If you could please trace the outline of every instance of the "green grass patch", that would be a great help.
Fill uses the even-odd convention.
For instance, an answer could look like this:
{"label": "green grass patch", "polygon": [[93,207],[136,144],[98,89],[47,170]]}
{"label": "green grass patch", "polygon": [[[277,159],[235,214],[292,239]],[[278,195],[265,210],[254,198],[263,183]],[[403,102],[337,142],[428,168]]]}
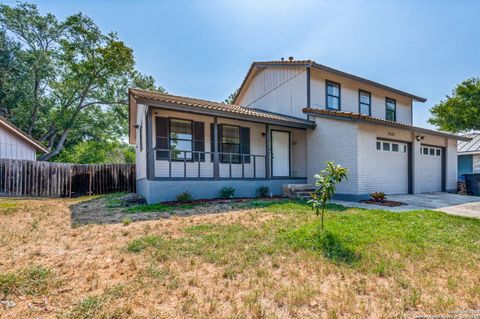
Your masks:
{"label": "green grass patch", "polygon": [[106,207],[111,209],[116,208],[123,207],[125,203],[120,198],[127,194],[126,192],[117,192],[119,193],[114,193],[103,195],[101,197],[105,202]]}
{"label": "green grass patch", "polygon": [[77,302],[66,316],[67,318],[78,319],[109,318],[114,319],[129,318],[131,315],[131,309],[124,307],[112,307],[111,303],[126,296],[125,287],[121,285],[116,285],[105,290],[102,294],[89,296]]}
{"label": "green grass patch", "polygon": [[49,269],[41,266],[32,266],[16,272],[0,273],[0,291],[4,296],[13,295],[45,295],[54,282],[53,272]]}
{"label": "green grass patch", "polygon": [[145,236],[130,242],[127,248],[130,252],[138,253],[144,251],[160,260],[190,256],[198,256],[209,262],[226,266],[226,276],[231,277],[246,267],[254,265],[264,256],[280,255],[284,256],[301,251],[305,252],[313,258],[324,258],[325,260],[362,271],[387,276],[402,271],[407,263],[421,263],[426,261],[434,266],[449,263],[457,264],[469,262],[473,264],[480,260],[480,220],[454,216],[432,211],[417,211],[397,213],[379,210],[350,209],[337,205],[330,205],[325,216],[325,230],[321,231],[319,219],[305,202],[294,201],[274,202],[255,214],[266,212],[278,214],[282,216],[269,221],[247,226],[239,224],[224,225],[206,224],[185,228],[183,237],[172,239],[161,236]]}
{"label": "green grass patch", "polygon": [[5,202],[1,200],[0,201],[0,215],[9,215],[14,213],[20,209],[20,205],[18,203],[10,202]]}

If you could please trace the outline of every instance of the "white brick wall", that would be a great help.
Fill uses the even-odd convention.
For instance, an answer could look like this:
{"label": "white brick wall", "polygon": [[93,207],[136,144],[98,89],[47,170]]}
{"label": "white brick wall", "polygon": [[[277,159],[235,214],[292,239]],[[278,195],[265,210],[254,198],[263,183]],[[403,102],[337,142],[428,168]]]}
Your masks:
{"label": "white brick wall", "polygon": [[457,190],[458,166],[457,143],[457,141],[453,139],[449,139],[445,141],[447,146],[446,151],[446,165],[447,169],[446,180],[446,191],[453,190]]}
{"label": "white brick wall", "polygon": [[348,177],[348,181],[338,185],[337,189],[337,193],[342,194],[357,194],[358,164],[358,124],[352,122],[329,119],[318,117],[311,117],[317,124],[317,128],[307,130],[307,176],[309,184],[314,182],[314,175],[318,173],[325,168],[327,161],[333,161],[349,169]]}
{"label": "white brick wall", "polygon": [[[364,195],[376,191],[375,186],[376,145],[377,137],[408,142],[412,142],[413,162],[413,193],[420,193],[422,175],[420,149],[422,143],[446,147],[446,163],[447,167],[446,182],[446,190],[456,189],[457,172],[456,140],[430,135],[421,134],[425,138],[420,142],[416,141],[415,134],[409,131],[368,124],[351,122],[312,116],[311,119],[316,121],[317,127],[313,130],[307,130],[307,176],[310,183],[314,182],[313,176],[324,169],[326,161],[333,161],[349,169],[349,181],[338,186],[337,192],[343,194]],[[478,160],[480,164],[480,155]]]}

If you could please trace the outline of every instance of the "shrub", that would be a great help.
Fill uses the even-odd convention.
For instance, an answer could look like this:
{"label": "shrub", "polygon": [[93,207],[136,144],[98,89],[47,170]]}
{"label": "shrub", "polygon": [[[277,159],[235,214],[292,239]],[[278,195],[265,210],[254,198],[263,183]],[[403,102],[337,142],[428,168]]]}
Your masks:
{"label": "shrub", "polygon": [[176,196],[176,201],[183,203],[185,203],[193,201],[193,198],[190,192],[186,191]]}
{"label": "shrub", "polygon": [[267,186],[261,186],[259,187],[258,187],[256,191],[259,196],[262,197],[267,197],[269,193],[269,187]]}
{"label": "shrub", "polygon": [[223,198],[234,198],[235,188],[231,187],[224,187],[220,189],[220,197]]}
{"label": "shrub", "polygon": [[371,194],[370,195],[373,201],[378,202],[384,202],[386,198],[386,194],[382,192],[375,192]]}
{"label": "shrub", "polygon": [[122,222],[124,226],[129,226],[127,225],[131,224],[132,220],[130,218],[126,217],[122,219]]}
{"label": "shrub", "polygon": [[315,184],[318,188],[316,192],[311,194],[312,199],[308,201],[308,202],[316,212],[317,216],[321,213],[321,228],[323,231],[324,225],[324,215],[326,203],[330,201],[336,191],[336,184],[348,179],[347,172],[348,174],[348,169],[343,167],[339,165],[336,165],[331,161],[327,163],[327,168],[323,170],[317,175],[315,175],[316,182]]}

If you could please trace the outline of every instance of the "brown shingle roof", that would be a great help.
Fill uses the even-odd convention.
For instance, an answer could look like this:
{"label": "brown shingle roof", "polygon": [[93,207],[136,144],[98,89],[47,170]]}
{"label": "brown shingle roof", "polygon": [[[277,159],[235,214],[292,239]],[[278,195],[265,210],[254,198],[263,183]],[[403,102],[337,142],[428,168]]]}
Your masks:
{"label": "brown shingle roof", "polygon": [[[265,61],[253,62],[244,79],[240,87],[239,92],[241,92],[245,85],[247,80],[255,67],[282,66],[299,66],[312,67],[342,76],[365,83],[374,86],[393,92],[400,95],[406,96],[414,100],[425,103],[426,99],[388,86],[374,81],[345,72],[320,64],[312,60],[285,60],[283,61]],[[234,103],[235,103],[237,98],[235,98]]]}
{"label": "brown shingle roof", "polygon": [[314,127],[315,123],[306,119],[298,118],[276,113],[269,112],[262,110],[230,104],[226,104],[193,98],[164,94],[158,92],[129,88],[129,94],[136,100],[156,101],[171,104],[183,105],[198,108],[223,112],[227,115],[230,113],[247,116],[259,119],[270,120],[273,122],[282,122],[285,124],[294,124],[298,126],[309,127]]}
{"label": "brown shingle roof", "polygon": [[8,130],[25,141],[39,151],[44,152],[42,153],[47,153],[48,151],[41,143],[30,136],[5,118],[0,116],[0,125]]}
{"label": "brown shingle roof", "polygon": [[472,140],[468,141],[460,141],[458,144],[458,148],[457,146],[458,153],[467,153],[471,154],[476,153],[480,153],[480,133],[472,133],[464,135]]}
{"label": "brown shingle roof", "polygon": [[304,108],[303,112],[308,114],[325,116],[328,117],[334,117],[342,119],[350,119],[388,126],[403,129],[407,129],[418,132],[446,137],[455,139],[460,140],[469,141],[470,138],[463,136],[456,135],[437,131],[397,122],[387,120],[369,116],[358,113],[330,110],[311,108]]}

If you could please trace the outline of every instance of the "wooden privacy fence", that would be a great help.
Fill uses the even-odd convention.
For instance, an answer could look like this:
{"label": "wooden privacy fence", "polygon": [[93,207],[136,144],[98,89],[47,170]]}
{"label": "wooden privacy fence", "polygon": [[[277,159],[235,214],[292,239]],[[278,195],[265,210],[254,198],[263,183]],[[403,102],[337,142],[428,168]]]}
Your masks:
{"label": "wooden privacy fence", "polygon": [[91,195],[104,194],[116,192],[135,192],[136,179],[135,172],[135,164],[71,164],[42,162],[23,160],[16,160],[0,159],[0,196],[21,196],[44,197],[75,197],[85,195]]}

